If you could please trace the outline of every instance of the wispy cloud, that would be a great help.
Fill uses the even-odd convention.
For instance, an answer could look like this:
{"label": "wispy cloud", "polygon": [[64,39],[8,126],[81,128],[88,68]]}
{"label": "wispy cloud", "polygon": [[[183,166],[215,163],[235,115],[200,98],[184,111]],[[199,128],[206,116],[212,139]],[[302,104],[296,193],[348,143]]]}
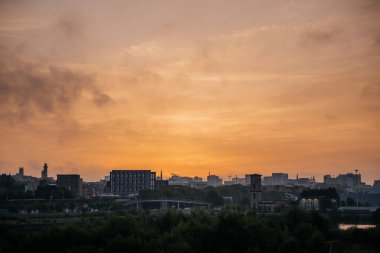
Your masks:
{"label": "wispy cloud", "polygon": [[37,115],[41,114],[54,115],[61,117],[70,113],[73,106],[87,94],[92,98],[94,105],[101,106],[108,103],[112,100],[110,96],[103,92],[100,87],[96,84],[95,78],[89,74],[56,65],[35,62],[15,56],[15,52],[10,52],[3,48],[0,52],[0,105],[2,109],[0,116],[0,120],[7,122],[25,122]]}

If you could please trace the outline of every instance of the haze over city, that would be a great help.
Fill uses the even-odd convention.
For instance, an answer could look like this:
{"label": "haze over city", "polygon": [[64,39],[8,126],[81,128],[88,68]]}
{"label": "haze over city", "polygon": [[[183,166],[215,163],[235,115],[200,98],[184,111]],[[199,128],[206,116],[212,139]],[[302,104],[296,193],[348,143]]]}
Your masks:
{"label": "haze over city", "polygon": [[254,173],[268,175],[274,172],[286,172],[293,178],[297,173],[304,177],[314,176],[320,181],[325,174],[353,173],[358,168],[364,182],[372,183],[374,178],[380,178],[380,34],[380,2],[375,0],[359,1],[352,0],[296,1],[169,1],[5,1],[0,2],[0,167],[1,173],[14,173],[21,165],[32,175],[39,176],[44,162],[49,163],[50,174],[78,173],[87,181],[102,179],[113,169],[148,169],[159,172],[162,168],[165,178],[172,174],[205,176],[210,172],[224,177]]}

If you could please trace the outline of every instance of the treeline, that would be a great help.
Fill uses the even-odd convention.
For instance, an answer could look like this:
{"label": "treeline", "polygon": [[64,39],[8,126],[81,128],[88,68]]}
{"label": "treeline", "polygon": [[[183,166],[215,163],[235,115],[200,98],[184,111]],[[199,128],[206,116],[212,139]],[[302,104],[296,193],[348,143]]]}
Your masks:
{"label": "treeline", "polygon": [[32,231],[8,230],[0,232],[0,246],[1,252],[53,252],[57,253],[64,252],[93,252],[112,253],[125,252],[212,252],[288,252],[328,252],[328,241],[334,241],[333,247],[337,250],[351,249],[380,250],[380,233],[379,229],[341,231],[329,229],[329,222],[316,213],[293,209],[282,213],[278,216],[258,217],[253,213],[233,212],[224,212],[214,215],[199,211],[186,215],[173,210],[160,214],[155,215],[147,213],[123,214],[107,216],[103,219],[90,221],[85,225],[78,226],[70,225],[52,227],[38,231]]}
{"label": "treeline", "polygon": [[25,189],[24,185],[20,185],[16,184],[15,180],[9,175],[2,174],[1,176],[0,174],[0,200],[17,199],[21,199],[32,198],[34,194],[30,191],[26,192]]}

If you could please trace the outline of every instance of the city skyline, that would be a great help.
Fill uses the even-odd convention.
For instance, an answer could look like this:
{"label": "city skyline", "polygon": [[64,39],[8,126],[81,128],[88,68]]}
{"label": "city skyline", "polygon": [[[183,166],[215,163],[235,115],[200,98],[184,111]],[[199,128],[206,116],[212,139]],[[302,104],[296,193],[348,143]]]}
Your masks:
{"label": "city skyline", "polygon": [[273,172],[286,172],[293,178],[297,173],[304,177],[314,176],[320,181],[325,174],[353,173],[357,168],[367,183],[380,178],[380,74],[378,70],[380,63],[380,1],[331,0],[319,1],[170,1],[93,1],[89,2],[40,0],[10,1],[0,2],[0,172],[14,174],[21,165],[28,175],[39,176],[44,162],[48,162],[50,175],[75,173],[90,181],[102,178],[114,169],[138,169],[163,170],[165,178],[172,174],[205,177],[209,172],[227,178],[254,172],[267,175]]}
{"label": "city skyline", "polygon": [[[118,169],[113,169],[111,170],[101,178],[93,178],[90,180],[83,180],[89,182],[94,182],[101,181],[109,177],[112,171],[151,171],[156,174],[160,180],[168,180],[172,179],[176,177],[182,178],[192,178],[198,180],[200,179],[204,182],[210,175],[221,179],[223,184],[226,182],[232,182],[236,179],[236,183],[240,180],[245,179],[246,175],[257,174],[259,171],[251,171],[245,174],[235,174],[226,176],[208,171],[207,175],[187,175],[172,173],[169,175],[165,175],[162,170],[154,170],[148,168],[140,169],[132,169],[120,168]],[[335,175],[333,174],[324,174],[320,179],[314,175],[307,177],[302,174],[296,173],[296,175],[289,174],[285,171],[278,171],[266,172],[266,174],[260,175],[263,176],[263,181],[265,184],[265,178],[271,178],[276,174],[281,177],[282,175],[286,175],[286,181],[288,180],[309,179],[316,183],[326,181],[325,177],[327,176],[331,179],[335,179],[343,175],[349,174],[353,175],[358,174],[362,182],[368,185],[372,185],[375,181],[379,181],[379,178],[369,179],[373,181],[365,181],[366,176],[362,174],[360,170],[348,171],[342,171]],[[39,175],[32,174],[28,174],[28,172],[22,165],[18,169],[18,173],[9,173],[9,175],[17,175],[21,173],[22,176],[30,176],[44,180],[49,179],[57,179],[59,175],[76,175],[81,176],[80,172],[75,172],[69,173],[63,170],[59,170],[61,173],[52,173],[47,171],[51,169],[45,162]],[[0,175],[4,173],[0,171]]]}

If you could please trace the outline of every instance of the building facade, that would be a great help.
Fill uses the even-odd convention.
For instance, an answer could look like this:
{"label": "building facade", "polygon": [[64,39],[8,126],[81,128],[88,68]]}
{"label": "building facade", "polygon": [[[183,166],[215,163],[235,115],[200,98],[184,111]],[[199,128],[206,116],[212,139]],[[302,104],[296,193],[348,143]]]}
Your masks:
{"label": "building facade", "polygon": [[207,178],[207,185],[215,187],[222,185],[222,179],[215,175],[208,175]]}
{"label": "building facade", "polygon": [[250,197],[250,204],[251,208],[255,208],[257,210],[259,209],[259,205],[262,199],[261,180],[261,175],[257,174],[251,174],[250,177],[250,183],[249,187]]}
{"label": "building facade", "polygon": [[122,197],[128,197],[128,195],[137,193],[141,190],[150,189],[155,189],[156,173],[149,170],[114,170],[110,172],[111,190],[112,194],[121,196]]}
{"label": "building facade", "polygon": [[60,174],[62,175],[57,175],[57,185],[67,189],[73,193],[76,199],[77,198],[81,198],[82,196],[82,187],[83,181],[81,177],[80,179],[80,175],[74,174]]}
{"label": "building facade", "polygon": [[263,185],[273,185],[273,183],[272,176],[264,176],[263,179]]}
{"label": "building facade", "polygon": [[361,174],[355,173],[357,174],[350,173],[346,173],[348,174],[340,174],[336,177],[335,178],[330,175],[325,175],[324,178],[324,184],[332,186],[337,185],[339,185],[348,188],[355,188],[361,185],[362,184],[361,179]]}
{"label": "building facade", "polygon": [[161,179],[157,180],[156,180],[155,184],[155,188],[158,189],[163,189],[167,188],[169,184],[168,180],[164,180]]}
{"label": "building facade", "polygon": [[173,175],[169,178],[168,183],[169,185],[186,186],[191,187],[191,186],[194,181],[195,180],[191,177],[184,177],[177,175]]}
{"label": "building facade", "polygon": [[288,184],[288,174],[284,173],[272,173],[272,185],[284,185]]}
{"label": "building facade", "polygon": [[41,172],[41,177],[44,181],[45,180],[48,178],[48,166],[46,162],[43,167],[43,170]]}
{"label": "building facade", "polygon": [[19,173],[17,175],[21,177],[24,177],[24,168],[22,167],[19,168]]}

